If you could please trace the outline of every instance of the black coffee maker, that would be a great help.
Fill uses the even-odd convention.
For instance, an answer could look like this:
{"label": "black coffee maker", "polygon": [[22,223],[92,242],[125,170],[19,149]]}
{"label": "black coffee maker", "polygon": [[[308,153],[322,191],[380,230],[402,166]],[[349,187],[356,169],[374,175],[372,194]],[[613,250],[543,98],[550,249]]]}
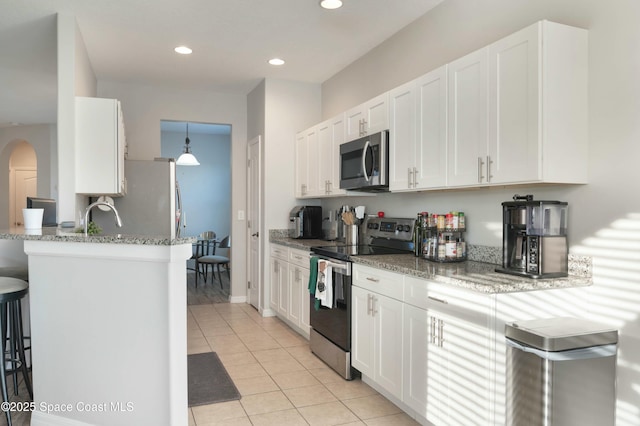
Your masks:
{"label": "black coffee maker", "polygon": [[516,194],[511,202],[503,202],[503,266],[495,271],[535,278],[541,278],[564,277],[568,275],[568,252],[567,227],[568,203],[557,201],[534,201],[532,195],[520,196]]}

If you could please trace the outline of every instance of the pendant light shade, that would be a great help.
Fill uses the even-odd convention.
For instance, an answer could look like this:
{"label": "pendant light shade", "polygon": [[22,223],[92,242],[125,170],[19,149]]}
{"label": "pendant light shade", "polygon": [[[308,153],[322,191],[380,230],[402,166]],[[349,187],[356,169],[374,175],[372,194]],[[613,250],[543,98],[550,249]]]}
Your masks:
{"label": "pendant light shade", "polygon": [[186,137],[184,150],[176,162],[177,165],[186,166],[196,166],[200,164],[194,155],[191,153],[190,142],[188,135],[188,124],[187,122],[186,133]]}

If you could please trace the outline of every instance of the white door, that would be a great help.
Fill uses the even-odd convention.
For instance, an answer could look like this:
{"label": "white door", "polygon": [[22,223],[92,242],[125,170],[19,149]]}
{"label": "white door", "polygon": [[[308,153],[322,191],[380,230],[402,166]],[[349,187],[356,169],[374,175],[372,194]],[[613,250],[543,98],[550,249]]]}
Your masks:
{"label": "white door", "polygon": [[375,360],[375,381],[398,399],[402,399],[402,363],[403,335],[402,331],[403,319],[403,302],[377,294],[373,296],[372,313],[374,318]]}
{"label": "white door", "polygon": [[372,294],[363,289],[353,286],[352,289],[352,365],[362,373],[370,377],[374,377],[374,351],[375,347],[374,338],[374,324],[371,316]]}
{"label": "white door", "polygon": [[22,214],[22,209],[26,207],[26,198],[30,196],[35,197],[37,194],[37,170],[23,170],[15,169],[15,187],[13,204],[14,206],[14,211],[12,225],[19,226],[24,225],[23,215]]}
{"label": "white door", "polygon": [[252,306],[259,310],[265,307],[264,303],[260,303],[263,292],[263,284],[260,273],[262,265],[262,253],[260,240],[261,220],[261,197],[262,193],[261,170],[261,137],[260,136],[248,142],[248,165],[247,188],[247,211],[248,219],[247,246],[248,292],[247,298]]}

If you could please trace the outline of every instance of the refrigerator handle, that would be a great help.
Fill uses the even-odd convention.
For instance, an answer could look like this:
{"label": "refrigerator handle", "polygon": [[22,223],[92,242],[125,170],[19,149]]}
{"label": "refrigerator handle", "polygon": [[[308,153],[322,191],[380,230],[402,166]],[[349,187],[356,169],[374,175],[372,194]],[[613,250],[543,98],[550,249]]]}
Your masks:
{"label": "refrigerator handle", "polygon": [[183,218],[182,212],[181,193],[179,185],[176,178],[175,184],[176,196],[176,207],[175,205],[176,210],[175,215],[176,215],[175,226],[176,231],[174,237],[179,238],[181,234],[181,225],[184,225],[186,228],[186,223],[185,218]]}

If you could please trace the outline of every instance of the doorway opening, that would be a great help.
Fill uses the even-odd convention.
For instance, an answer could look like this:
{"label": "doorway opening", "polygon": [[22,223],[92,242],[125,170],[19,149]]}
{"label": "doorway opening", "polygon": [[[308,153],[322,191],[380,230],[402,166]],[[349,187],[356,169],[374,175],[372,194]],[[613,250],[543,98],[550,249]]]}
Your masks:
{"label": "doorway opening", "polygon": [[[161,157],[178,159],[183,152],[187,136],[187,124],[190,151],[201,165],[195,166],[176,166],[176,180],[181,192],[182,204],[182,222],[181,235],[197,237],[206,231],[215,231],[218,242],[228,235],[233,242],[231,234],[232,219],[231,202],[232,187],[231,182],[231,125],[181,121],[161,120]],[[231,284],[227,272],[223,269],[221,278],[216,272],[214,280],[209,271],[206,284],[201,276],[197,290],[189,281],[195,273],[188,274],[189,290],[196,290],[188,292],[188,303],[193,304],[228,302]],[[216,254],[230,257],[230,249],[216,249]],[[194,267],[192,260],[188,267]],[[222,288],[218,280],[222,278]],[[229,267],[233,264],[231,260]]]}
{"label": "doorway opening", "polygon": [[10,156],[9,165],[9,223],[12,228],[20,229],[24,227],[24,222],[22,213],[22,209],[26,207],[26,203],[27,197],[33,197],[37,196],[37,158],[36,153],[31,144],[23,140],[18,143],[13,149]]}

